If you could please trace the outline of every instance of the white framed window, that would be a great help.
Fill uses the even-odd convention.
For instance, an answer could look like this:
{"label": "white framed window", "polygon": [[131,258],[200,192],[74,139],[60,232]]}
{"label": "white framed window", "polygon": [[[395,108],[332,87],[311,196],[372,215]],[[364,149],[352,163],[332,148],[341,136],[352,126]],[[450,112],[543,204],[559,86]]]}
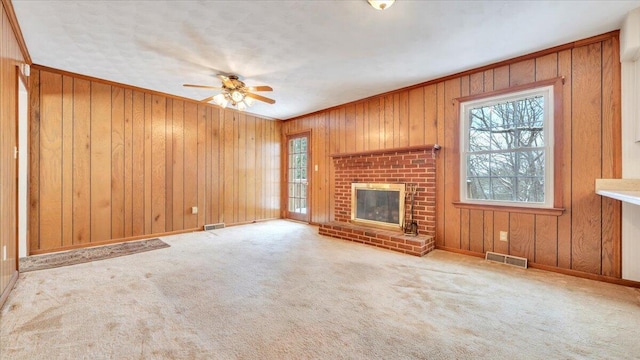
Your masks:
{"label": "white framed window", "polygon": [[469,204],[540,208],[554,208],[554,111],[555,107],[554,84],[467,100],[460,101],[460,202]]}

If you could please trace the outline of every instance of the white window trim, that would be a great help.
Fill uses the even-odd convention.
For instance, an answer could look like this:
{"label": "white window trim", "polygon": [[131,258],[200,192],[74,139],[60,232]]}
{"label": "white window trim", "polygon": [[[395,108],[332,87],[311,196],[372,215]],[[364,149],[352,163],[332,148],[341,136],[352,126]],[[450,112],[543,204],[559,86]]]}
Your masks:
{"label": "white window trim", "polygon": [[[555,166],[554,161],[555,142],[554,133],[554,110],[555,108],[554,85],[548,85],[519,91],[472,100],[460,103],[460,130],[460,157],[459,161],[460,167],[459,185],[460,197],[460,202],[470,204],[533,208],[554,208],[554,170]],[[545,144],[545,203],[534,203],[515,201],[485,200],[469,199],[467,192],[467,163],[469,127],[469,112],[471,108],[489,105],[504,102],[534,95],[540,95],[544,96],[544,126],[543,133]]]}

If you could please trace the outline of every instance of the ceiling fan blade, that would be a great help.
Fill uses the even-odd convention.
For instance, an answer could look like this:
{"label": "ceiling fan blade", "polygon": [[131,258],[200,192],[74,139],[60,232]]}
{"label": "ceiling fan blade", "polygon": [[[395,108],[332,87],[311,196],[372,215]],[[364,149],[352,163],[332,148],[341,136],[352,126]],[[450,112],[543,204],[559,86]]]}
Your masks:
{"label": "ceiling fan blade", "polygon": [[215,96],[211,96],[204,99],[200,100],[200,102],[206,103],[212,100],[214,100],[212,99],[216,96],[214,95]]}
{"label": "ceiling fan blade", "polygon": [[248,92],[245,93],[246,96],[254,99],[257,100],[271,104],[275,104],[275,100],[259,95]]}
{"label": "ceiling fan blade", "polygon": [[221,87],[211,86],[199,85],[187,84],[183,84],[183,86],[188,87],[200,88],[211,89],[221,89]]}
{"label": "ceiling fan blade", "polygon": [[248,89],[246,90],[253,91],[273,91],[273,89],[269,86],[250,86],[246,88]]}

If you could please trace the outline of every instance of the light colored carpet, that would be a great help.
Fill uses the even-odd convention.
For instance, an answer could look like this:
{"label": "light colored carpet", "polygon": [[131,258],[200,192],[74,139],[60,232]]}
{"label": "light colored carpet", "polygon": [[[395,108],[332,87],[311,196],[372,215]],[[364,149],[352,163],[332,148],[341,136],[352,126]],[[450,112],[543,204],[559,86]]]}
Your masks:
{"label": "light colored carpet", "polygon": [[39,255],[30,256],[19,259],[20,263],[20,273],[72,265],[122,256],[168,247],[170,246],[158,238],[145,240],[135,241],[94,247],[77,249],[61,252]]}
{"label": "light colored carpet", "polygon": [[281,220],[268,222],[161,238],[172,247],[113,259],[22,274],[2,311],[0,321],[0,358],[5,359],[413,359],[637,359],[640,353],[640,290],[530,269],[525,270],[437,250],[422,259],[317,235],[317,227]]}

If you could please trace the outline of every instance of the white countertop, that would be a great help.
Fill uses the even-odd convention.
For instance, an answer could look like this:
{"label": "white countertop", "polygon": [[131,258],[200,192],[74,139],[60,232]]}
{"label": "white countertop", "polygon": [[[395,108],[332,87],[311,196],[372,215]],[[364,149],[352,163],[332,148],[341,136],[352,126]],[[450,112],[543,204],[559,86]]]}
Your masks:
{"label": "white countertop", "polygon": [[636,179],[596,179],[596,194],[608,197],[625,202],[637,205],[640,205],[640,180]]}
{"label": "white countertop", "polygon": [[631,190],[597,190],[596,193],[597,194],[619,200],[625,202],[631,203],[636,205],[640,205],[640,190],[633,191]]}

